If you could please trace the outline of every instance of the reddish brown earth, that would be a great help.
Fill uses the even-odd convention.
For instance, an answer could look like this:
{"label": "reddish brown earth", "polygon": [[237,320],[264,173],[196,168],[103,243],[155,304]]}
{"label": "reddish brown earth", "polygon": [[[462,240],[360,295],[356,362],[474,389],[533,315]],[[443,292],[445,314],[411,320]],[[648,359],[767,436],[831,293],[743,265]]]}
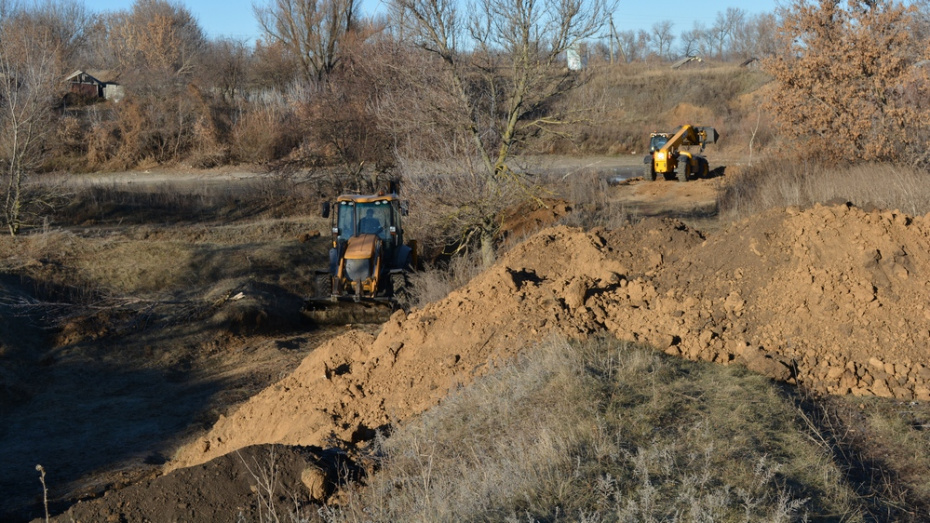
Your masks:
{"label": "reddish brown earth", "polygon": [[[355,330],[325,342],[307,355],[294,371],[223,416],[200,437],[178,450],[164,467],[165,475],[72,507],[60,520],[137,519],[140,500],[155,497],[175,506],[189,502],[181,490],[217,476],[238,474],[234,451],[263,443],[326,449],[333,436],[348,443],[369,439],[375,429],[415,416],[439,402],[451,390],[504,363],[549,335],[583,338],[605,332],[690,359],[742,365],[761,373],[820,392],[930,400],[930,299],[930,216],[912,217],[899,213],[837,205],[798,209],[777,209],[705,234],[675,219],[650,218],[620,229],[587,231],[561,226],[544,229],[504,254],[495,265],[443,300],[406,314],[398,311],[377,335]],[[635,209],[660,206],[642,214],[670,214],[684,206],[701,206],[713,201],[713,180],[690,184],[633,182],[616,190]],[[317,458],[286,458],[288,465],[306,471],[318,466]],[[242,496],[224,502],[242,506]],[[326,494],[303,492],[309,498]]]}
{"label": "reddish brown earth", "polygon": [[545,229],[505,255],[496,265],[444,300],[408,314],[396,313],[377,337],[354,333],[332,340],[309,355],[293,374],[257,395],[230,416],[221,418],[203,439],[183,449],[168,466],[168,470],[198,464],[245,446],[259,443],[320,444],[330,432],[345,440],[358,440],[377,427],[418,414],[436,403],[451,389],[474,378],[551,334],[582,338],[604,331],[691,359],[740,364],[779,380],[797,383],[820,392],[930,400],[930,305],[925,294],[930,277],[930,218],[839,206],[772,211],[736,224],[709,238],[677,221],[650,219],[616,231],[585,231],[563,227]]}

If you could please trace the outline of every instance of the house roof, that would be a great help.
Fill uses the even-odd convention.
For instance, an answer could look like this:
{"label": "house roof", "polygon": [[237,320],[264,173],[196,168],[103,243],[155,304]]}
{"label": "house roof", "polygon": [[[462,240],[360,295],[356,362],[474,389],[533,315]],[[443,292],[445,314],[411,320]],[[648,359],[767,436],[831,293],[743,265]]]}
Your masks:
{"label": "house roof", "polygon": [[65,82],[73,81],[82,75],[86,75],[98,82],[102,84],[116,83],[119,75],[115,71],[109,70],[76,70],[64,79]]}

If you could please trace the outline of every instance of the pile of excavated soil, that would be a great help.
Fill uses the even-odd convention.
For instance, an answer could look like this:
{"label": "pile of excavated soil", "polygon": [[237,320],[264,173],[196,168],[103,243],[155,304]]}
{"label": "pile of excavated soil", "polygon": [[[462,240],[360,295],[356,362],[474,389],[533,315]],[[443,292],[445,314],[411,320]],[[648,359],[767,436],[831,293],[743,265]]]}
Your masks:
{"label": "pile of excavated soil", "polygon": [[913,218],[892,212],[868,212],[846,205],[770,211],[733,225],[707,239],[678,221],[654,219],[613,231],[585,231],[563,227],[547,228],[513,249],[487,271],[442,301],[407,314],[396,312],[377,337],[354,332],[327,342],[308,356],[294,373],[252,398],[229,417],[222,417],[205,437],[181,449],[168,468],[173,469],[199,464],[246,446],[263,443],[318,446],[332,434],[349,442],[367,439],[375,429],[419,413],[440,401],[452,388],[469,381],[551,333],[580,338],[604,331],[691,359],[741,364],[776,379],[801,384],[819,392],[930,400],[930,301],[927,297],[930,267],[930,216]]}
{"label": "pile of excavated soil", "polygon": [[300,520],[295,516],[316,497],[321,497],[334,487],[337,469],[349,471],[338,453],[310,447],[278,446],[263,445],[245,448],[202,465],[185,469],[170,475],[142,481],[127,487],[108,491],[106,497],[95,502],[77,503],[53,521],[85,523],[113,521],[182,521],[191,523],[225,521],[259,521]]}

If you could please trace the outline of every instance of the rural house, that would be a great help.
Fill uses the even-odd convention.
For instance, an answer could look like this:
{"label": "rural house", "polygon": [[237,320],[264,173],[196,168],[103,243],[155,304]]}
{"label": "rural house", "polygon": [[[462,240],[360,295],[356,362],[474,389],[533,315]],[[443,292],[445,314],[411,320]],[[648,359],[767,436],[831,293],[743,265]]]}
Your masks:
{"label": "rural house", "polygon": [[63,80],[69,84],[69,91],[73,93],[88,99],[100,98],[117,102],[123,97],[124,92],[122,86],[115,82],[116,75],[109,71],[100,71],[93,74],[81,70],[77,70]]}

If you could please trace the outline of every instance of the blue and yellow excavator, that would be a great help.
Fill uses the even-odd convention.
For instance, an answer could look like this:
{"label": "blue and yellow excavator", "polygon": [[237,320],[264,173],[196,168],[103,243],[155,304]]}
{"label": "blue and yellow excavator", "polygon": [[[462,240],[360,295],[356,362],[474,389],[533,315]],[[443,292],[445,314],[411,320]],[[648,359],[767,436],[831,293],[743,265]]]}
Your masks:
{"label": "blue and yellow excavator", "polygon": [[653,132],[650,136],[650,154],[644,158],[645,167],[643,176],[647,180],[654,181],[660,176],[666,180],[676,179],[682,182],[697,178],[706,177],[709,173],[709,164],[706,157],[686,151],[681,151],[680,147],[685,147],[699,145],[702,153],[707,143],[716,143],[720,134],[712,127],[696,127],[689,125],[683,125],[676,133]]}
{"label": "blue and yellow excavator", "polygon": [[317,271],[315,280],[316,295],[305,302],[304,314],[318,323],[375,323],[383,321],[398,307],[407,284],[409,274],[417,264],[416,241],[405,241],[402,220],[407,214],[407,202],[399,198],[395,185],[391,191],[374,194],[343,194],[334,201],[323,204],[323,218],[331,218],[332,244],[329,255],[329,269]]}

